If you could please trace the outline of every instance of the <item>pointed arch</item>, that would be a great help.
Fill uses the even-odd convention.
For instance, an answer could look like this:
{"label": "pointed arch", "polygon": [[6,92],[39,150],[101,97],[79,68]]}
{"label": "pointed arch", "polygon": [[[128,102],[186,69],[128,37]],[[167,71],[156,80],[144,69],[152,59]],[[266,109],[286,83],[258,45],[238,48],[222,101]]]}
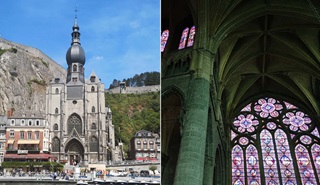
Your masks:
{"label": "pointed arch", "polygon": [[71,134],[73,129],[75,129],[76,130],[78,134],[82,135],[82,122],[81,118],[78,114],[74,113],[69,116],[67,124],[68,126],[67,125],[68,134]]}
{"label": "pointed arch", "polygon": [[185,48],[188,37],[189,29],[187,26],[183,31],[181,35],[181,36],[178,49],[182,49]]}

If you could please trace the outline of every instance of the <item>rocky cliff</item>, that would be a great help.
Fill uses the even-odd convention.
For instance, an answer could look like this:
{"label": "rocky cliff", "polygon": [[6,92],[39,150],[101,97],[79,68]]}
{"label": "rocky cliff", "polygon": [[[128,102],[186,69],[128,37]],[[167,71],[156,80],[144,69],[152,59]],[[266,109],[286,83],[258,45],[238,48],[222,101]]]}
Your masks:
{"label": "rocky cliff", "polygon": [[66,70],[61,66],[43,53],[40,50],[0,38],[0,115],[5,115],[9,109],[14,108],[16,111],[21,110],[39,110],[43,112],[45,111],[46,89],[47,84],[54,78],[66,79]]}

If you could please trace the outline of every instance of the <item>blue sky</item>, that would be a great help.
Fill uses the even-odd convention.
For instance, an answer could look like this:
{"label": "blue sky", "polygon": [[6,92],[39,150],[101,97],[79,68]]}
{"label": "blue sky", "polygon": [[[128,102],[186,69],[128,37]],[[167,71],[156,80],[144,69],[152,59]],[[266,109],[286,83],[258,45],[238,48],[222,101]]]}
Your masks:
{"label": "blue sky", "polygon": [[67,65],[65,55],[71,43],[71,34],[75,16],[75,8],[77,4],[77,13],[81,36],[81,44],[85,51],[86,55],[85,73],[86,79],[93,70],[105,85],[107,89],[114,79],[122,80],[147,71],[160,71],[160,0],[118,0],[114,1],[110,0],[5,0],[1,2],[0,11],[0,37],[15,42],[40,49],[42,51],[66,69]]}

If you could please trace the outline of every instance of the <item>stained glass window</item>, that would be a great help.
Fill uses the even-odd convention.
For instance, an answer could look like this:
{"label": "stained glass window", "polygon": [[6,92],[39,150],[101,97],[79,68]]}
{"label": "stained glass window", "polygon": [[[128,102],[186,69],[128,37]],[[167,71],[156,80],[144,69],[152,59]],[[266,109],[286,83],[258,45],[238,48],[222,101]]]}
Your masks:
{"label": "stained glass window", "polygon": [[232,162],[232,185],[256,185],[265,184],[269,185],[282,184],[286,185],[309,184],[319,184],[320,172],[320,138],[318,129],[311,117],[294,105],[285,101],[278,100],[274,98],[266,97],[257,100],[248,104],[242,108],[238,116],[234,119],[231,131],[231,140],[232,150],[231,154]]}
{"label": "stained glass window", "polygon": [[193,46],[195,33],[196,29],[195,26],[192,26],[190,30],[189,36],[187,44],[187,47],[189,47]]}
{"label": "stained glass window", "polygon": [[184,29],[182,33],[179,45],[179,48],[177,49],[181,49],[185,48],[186,43],[188,36],[189,28],[188,27]]}
{"label": "stained glass window", "polygon": [[165,48],[169,35],[169,30],[166,30],[162,32],[161,37],[161,52],[163,52]]}
{"label": "stained glass window", "polygon": [[[196,30],[195,26],[192,26],[190,30],[190,32],[189,32],[189,28],[187,27],[183,30],[180,41],[179,46],[178,50],[179,49],[182,49],[186,47],[189,47],[193,46],[194,42],[195,34]],[[188,35],[189,34],[189,37]],[[187,46],[186,45],[187,43]]]}

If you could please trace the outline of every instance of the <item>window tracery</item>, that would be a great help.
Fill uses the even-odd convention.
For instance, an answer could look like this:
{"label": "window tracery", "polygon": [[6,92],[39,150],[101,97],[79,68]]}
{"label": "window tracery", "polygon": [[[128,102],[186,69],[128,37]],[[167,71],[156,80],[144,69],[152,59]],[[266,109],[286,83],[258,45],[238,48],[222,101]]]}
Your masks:
{"label": "window tracery", "polygon": [[249,104],[243,108],[235,119],[231,131],[231,136],[232,150],[231,154],[232,162],[232,184],[237,185],[248,184],[252,185],[263,184],[273,185],[278,184],[319,184],[320,170],[320,139],[318,130],[313,120],[296,106],[284,101],[277,100],[273,98],[265,97]]}

